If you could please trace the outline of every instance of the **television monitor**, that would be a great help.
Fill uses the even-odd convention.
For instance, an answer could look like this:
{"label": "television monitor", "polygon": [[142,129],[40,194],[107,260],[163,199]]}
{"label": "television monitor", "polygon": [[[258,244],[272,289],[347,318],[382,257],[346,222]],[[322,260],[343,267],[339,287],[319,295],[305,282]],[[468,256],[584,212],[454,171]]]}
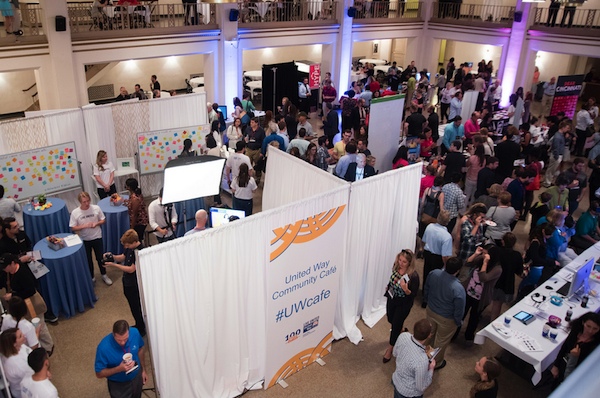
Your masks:
{"label": "television monitor", "polygon": [[225,119],[227,119],[229,114],[228,115],[227,106],[225,105],[221,105],[217,107],[221,112],[223,115]]}
{"label": "television monitor", "polygon": [[567,267],[566,269],[572,272],[572,277],[571,281],[566,283],[558,292],[560,294],[567,297],[571,297],[578,294],[581,295],[585,294],[589,289],[589,279],[596,260],[592,257],[584,262],[580,267]]}
{"label": "television monitor", "polygon": [[238,210],[212,207],[208,210],[210,211],[210,217],[211,227],[213,228],[229,223],[232,216],[236,216],[240,219],[245,218],[245,212],[242,210]]}

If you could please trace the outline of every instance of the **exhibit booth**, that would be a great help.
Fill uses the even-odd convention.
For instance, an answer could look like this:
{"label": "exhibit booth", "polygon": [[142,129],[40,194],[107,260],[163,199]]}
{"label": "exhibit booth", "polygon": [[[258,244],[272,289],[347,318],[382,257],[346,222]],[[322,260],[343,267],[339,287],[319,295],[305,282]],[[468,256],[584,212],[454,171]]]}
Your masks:
{"label": "exhibit booth", "polygon": [[395,256],[401,249],[414,247],[419,190],[422,165],[418,164],[371,177],[351,184],[337,178],[301,160],[273,148],[269,149],[263,200],[267,207],[264,211],[247,218],[143,250],[139,254],[138,276],[142,292],[158,390],[165,396],[194,396],[235,397],[247,389],[268,388],[329,353],[333,339],[347,337],[357,345],[362,336],[356,324],[361,317],[372,327],[385,313],[385,299],[382,294],[388,281]]}

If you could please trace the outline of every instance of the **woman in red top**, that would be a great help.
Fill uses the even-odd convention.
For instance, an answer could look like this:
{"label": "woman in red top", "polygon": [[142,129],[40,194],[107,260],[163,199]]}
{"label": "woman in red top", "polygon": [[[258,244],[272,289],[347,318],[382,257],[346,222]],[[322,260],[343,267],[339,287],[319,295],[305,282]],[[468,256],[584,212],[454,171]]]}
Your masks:
{"label": "woman in red top", "polygon": [[405,146],[400,146],[394,158],[393,159],[393,169],[401,168],[402,167],[407,166],[409,165],[408,158],[408,148]]}
{"label": "woman in red top", "polygon": [[435,143],[432,137],[432,130],[427,126],[424,130],[423,136],[421,139],[420,148],[421,148],[420,152],[420,156],[428,160],[430,159],[433,154],[433,152],[436,148]]}
{"label": "woman in red top", "polygon": [[533,181],[525,186],[525,204],[522,215],[520,216],[520,220],[525,220],[528,212],[530,210],[533,200],[534,196],[534,192],[540,189],[541,185],[541,172],[543,168],[543,163],[539,161],[538,157],[539,157],[537,150],[533,150],[529,153],[528,158],[529,163],[526,169],[532,170],[536,173]]}

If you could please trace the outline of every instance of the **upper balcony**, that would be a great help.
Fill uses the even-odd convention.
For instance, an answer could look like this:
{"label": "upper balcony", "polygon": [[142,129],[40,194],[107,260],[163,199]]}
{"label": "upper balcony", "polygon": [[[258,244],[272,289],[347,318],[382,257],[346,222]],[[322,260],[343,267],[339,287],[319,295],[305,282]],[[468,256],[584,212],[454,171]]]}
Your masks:
{"label": "upper balcony", "polygon": [[148,36],[172,34],[181,34],[218,29],[215,12],[216,8],[215,4],[200,3],[196,4],[162,4],[155,1],[142,1],[140,5],[130,6],[123,6],[113,5],[102,7],[92,7],[93,2],[68,3],[68,16],[73,41],[103,38],[122,38],[134,36]]}
{"label": "upper balcony", "polygon": [[575,7],[564,7],[559,9],[543,8],[535,8],[533,18],[530,28],[530,30],[535,30],[550,34],[591,37],[600,37],[600,9],[578,9]]}
{"label": "upper balcony", "polygon": [[247,29],[262,29],[292,27],[305,27],[338,24],[337,16],[338,8],[340,4],[337,0],[303,0],[301,1],[287,0],[281,1],[238,1],[239,18],[238,21],[240,27]]}
{"label": "upper balcony", "polygon": [[356,9],[353,21],[353,24],[372,24],[396,22],[415,22],[423,20],[423,1],[414,1],[406,2],[403,0],[380,1],[364,0],[355,0],[354,7]]}
{"label": "upper balcony", "polygon": [[440,23],[456,25],[486,28],[511,28],[514,20],[515,6],[475,4],[440,2],[434,2],[432,15],[430,21]]}

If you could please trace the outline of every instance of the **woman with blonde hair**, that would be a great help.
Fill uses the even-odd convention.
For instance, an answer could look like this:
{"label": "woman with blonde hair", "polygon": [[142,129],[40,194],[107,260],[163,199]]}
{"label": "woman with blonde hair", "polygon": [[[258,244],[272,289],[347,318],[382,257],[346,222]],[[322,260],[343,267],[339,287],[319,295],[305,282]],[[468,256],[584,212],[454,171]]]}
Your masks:
{"label": "woman with blonde hair", "polygon": [[415,268],[415,254],[410,249],[404,249],[396,256],[391,276],[384,296],[387,296],[386,312],[388,321],[392,326],[388,347],[383,357],[383,363],[389,362],[392,356],[392,351],[397,339],[403,329],[404,322],[408,316],[413,306],[415,298],[417,294],[420,281]]}
{"label": "woman with blonde hair", "polygon": [[114,183],[114,174],[115,168],[112,163],[108,161],[107,151],[101,150],[97,152],[96,162],[93,166],[93,175],[96,181],[98,196],[102,199],[116,193],[116,187]]}

